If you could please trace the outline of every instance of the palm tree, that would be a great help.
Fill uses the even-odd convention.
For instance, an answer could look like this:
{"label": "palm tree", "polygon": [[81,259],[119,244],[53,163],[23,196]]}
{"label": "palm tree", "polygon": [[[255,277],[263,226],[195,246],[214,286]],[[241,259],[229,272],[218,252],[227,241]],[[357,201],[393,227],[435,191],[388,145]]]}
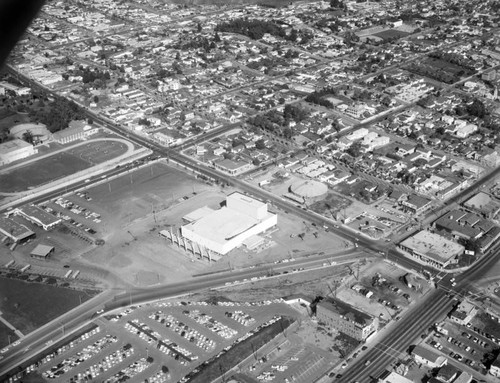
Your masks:
{"label": "palm tree", "polygon": [[25,141],[31,144],[33,144],[34,138],[33,133],[29,130],[25,130],[27,131],[23,133],[22,138]]}

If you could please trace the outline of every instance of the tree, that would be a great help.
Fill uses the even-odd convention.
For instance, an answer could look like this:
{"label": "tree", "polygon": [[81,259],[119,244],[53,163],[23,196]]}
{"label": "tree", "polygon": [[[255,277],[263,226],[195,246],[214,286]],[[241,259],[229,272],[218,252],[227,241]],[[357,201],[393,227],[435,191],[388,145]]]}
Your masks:
{"label": "tree", "polygon": [[27,131],[23,133],[22,138],[25,141],[31,144],[33,144],[34,140],[34,137],[32,132],[30,131],[32,130],[25,130]]}
{"label": "tree", "polygon": [[99,98],[96,94],[93,98],[94,103],[98,103],[99,102]]}
{"label": "tree", "polygon": [[360,156],[361,154],[361,141],[356,141],[348,148],[347,153],[349,154],[353,157],[355,158]]}
{"label": "tree", "polygon": [[260,139],[255,142],[255,147],[260,150],[262,150],[266,148],[266,147],[265,143],[263,139]]}
{"label": "tree", "polygon": [[467,107],[467,112],[472,115],[480,118],[484,118],[486,114],[486,108],[484,104],[481,100],[477,99],[475,99],[470,106]]}

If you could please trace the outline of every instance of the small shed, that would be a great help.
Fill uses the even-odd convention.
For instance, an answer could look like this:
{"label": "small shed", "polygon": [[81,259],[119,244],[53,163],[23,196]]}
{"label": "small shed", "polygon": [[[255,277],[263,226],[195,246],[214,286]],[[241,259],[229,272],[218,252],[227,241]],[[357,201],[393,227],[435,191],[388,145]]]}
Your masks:
{"label": "small shed", "polygon": [[45,245],[41,244],[39,244],[30,253],[31,257],[39,259],[45,259],[49,257],[54,252],[55,248],[52,246]]}

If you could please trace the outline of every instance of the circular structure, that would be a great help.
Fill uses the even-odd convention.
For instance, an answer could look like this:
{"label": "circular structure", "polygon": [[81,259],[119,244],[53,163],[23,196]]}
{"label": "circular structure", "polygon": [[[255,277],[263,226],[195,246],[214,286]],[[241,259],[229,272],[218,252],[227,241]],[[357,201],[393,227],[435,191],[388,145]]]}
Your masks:
{"label": "circular structure", "polygon": [[317,200],[323,198],[327,194],[328,190],[327,185],[321,182],[313,180],[308,180],[304,181],[303,180],[295,182],[291,185],[291,189],[292,193],[301,197],[308,200],[313,199]]}
{"label": "circular structure", "polygon": [[10,129],[10,133],[17,138],[22,139],[25,132],[29,130],[32,134],[35,139],[41,141],[45,142],[50,138],[51,134],[44,124],[26,123],[22,123],[24,124],[19,124],[14,126]]}

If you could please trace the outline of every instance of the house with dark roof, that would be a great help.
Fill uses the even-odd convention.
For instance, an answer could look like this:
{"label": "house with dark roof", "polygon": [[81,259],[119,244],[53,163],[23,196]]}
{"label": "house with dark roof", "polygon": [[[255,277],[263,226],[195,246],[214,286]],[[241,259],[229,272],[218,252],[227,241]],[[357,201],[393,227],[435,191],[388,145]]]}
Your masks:
{"label": "house with dark roof", "polygon": [[371,334],[378,330],[378,318],[361,311],[347,303],[334,298],[327,298],[316,304],[316,316],[317,320],[324,323],[353,338],[361,341],[365,339]]}

